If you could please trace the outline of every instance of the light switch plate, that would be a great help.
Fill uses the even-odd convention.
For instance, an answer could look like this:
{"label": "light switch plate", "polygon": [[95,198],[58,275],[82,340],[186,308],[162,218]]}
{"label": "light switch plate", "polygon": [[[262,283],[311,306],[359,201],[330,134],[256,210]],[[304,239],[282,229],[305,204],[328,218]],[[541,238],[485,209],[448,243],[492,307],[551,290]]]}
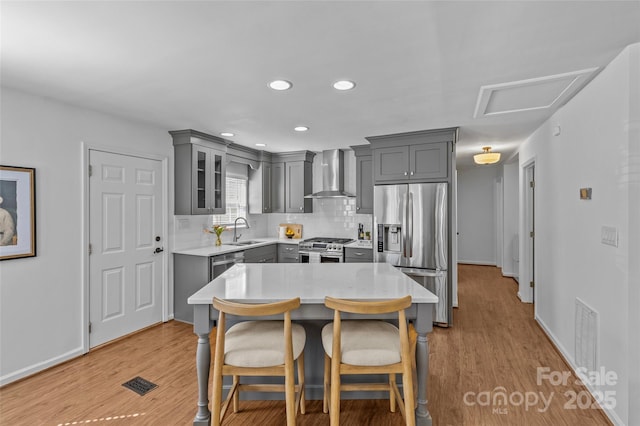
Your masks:
{"label": "light switch plate", "polygon": [[618,247],[618,233],[617,228],[608,226],[602,226],[601,233],[601,242],[604,244],[616,247]]}

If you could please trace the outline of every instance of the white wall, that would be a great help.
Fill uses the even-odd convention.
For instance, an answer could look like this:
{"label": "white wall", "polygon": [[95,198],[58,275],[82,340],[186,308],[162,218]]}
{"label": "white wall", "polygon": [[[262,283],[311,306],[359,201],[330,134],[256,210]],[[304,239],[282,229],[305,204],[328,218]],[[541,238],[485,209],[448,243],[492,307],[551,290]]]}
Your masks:
{"label": "white wall", "polygon": [[458,262],[475,264],[496,265],[496,213],[495,186],[499,171],[499,166],[477,166],[470,169],[458,170],[458,233]]}
{"label": "white wall", "polygon": [[502,234],[503,238],[502,245],[503,246],[502,273],[504,276],[517,277],[518,273],[518,264],[519,248],[518,244],[519,238],[519,189],[518,185],[519,181],[518,176],[519,170],[519,166],[518,162],[503,164],[503,230]]}
{"label": "white wall", "polygon": [[[165,129],[156,128],[14,91],[3,87],[1,91],[1,164],[36,168],[37,257],[3,261],[0,268],[0,385],[12,381],[82,353],[82,337],[84,330],[82,313],[83,293],[81,254],[84,249],[82,245],[82,156],[81,141],[94,146],[119,148],[126,151],[144,152],[170,158],[170,185],[172,189],[173,150],[170,136]],[[170,210],[173,211],[173,202],[170,196]]]}
{"label": "white wall", "polygon": [[[574,361],[574,298],[579,297],[599,313],[599,366],[617,373],[619,380],[615,386],[595,387],[600,390],[614,390],[617,406],[609,412],[617,424],[640,424],[638,401],[638,357],[640,320],[637,313],[640,300],[638,288],[638,221],[640,216],[639,185],[639,115],[640,45],[636,44],[622,52],[586,87],[538,129],[519,149],[520,166],[535,158],[536,180],[535,316],[570,362]],[[617,227],[619,234],[619,247],[613,247],[600,243],[602,225]],[[580,187],[593,187],[592,201],[579,200]],[[520,275],[525,276],[525,261],[521,258]],[[553,128],[560,126],[562,134],[553,137]],[[524,223],[521,219],[519,235],[524,235]],[[521,238],[520,249],[523,254],[525,238]],[[521,295],[524,290],[521,279]],[[521,212],[524,205],[521,197]]]}

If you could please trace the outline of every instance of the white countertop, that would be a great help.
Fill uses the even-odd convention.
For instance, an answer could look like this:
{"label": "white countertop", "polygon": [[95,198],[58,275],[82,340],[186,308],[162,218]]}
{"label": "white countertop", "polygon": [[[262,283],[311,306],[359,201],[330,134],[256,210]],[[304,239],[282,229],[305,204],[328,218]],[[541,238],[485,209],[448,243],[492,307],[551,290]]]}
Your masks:
{"label": "white countertop", "polygon": [[233,252],[246,250],[251,248],[260,247],[275,243],[292,244],[297,245],[302,239],[280,239],[272,237],[266,237],[264,238],[251,238],[250,241],[260,241],[260,243],[240,246],[225,244],[224,243],[220,246],[210,246],[193,248],[176,250],[173,251],[174,254],[180,254],[206,257],[229,253]]}
{"label": "white countertop", "polygon": [[211,304],[213,297],[238,301],[249,301],[255,303],[265,303],[299,297],[303,304],[323,304],[325,296],[352,299],[391,299],[411,295],[415,303],[438,303],[438,297],[388,263],[329,263],[311,264],[289,263],[275,263],[271,264],[236,264],[187,299],[189,304]]}
{"label": "white countertop", "polygon": [[345,245],[344,247],[351,248],[353,248],[372,249],[373,245],[372,244],[372,240],[356,240],[352,242]]}

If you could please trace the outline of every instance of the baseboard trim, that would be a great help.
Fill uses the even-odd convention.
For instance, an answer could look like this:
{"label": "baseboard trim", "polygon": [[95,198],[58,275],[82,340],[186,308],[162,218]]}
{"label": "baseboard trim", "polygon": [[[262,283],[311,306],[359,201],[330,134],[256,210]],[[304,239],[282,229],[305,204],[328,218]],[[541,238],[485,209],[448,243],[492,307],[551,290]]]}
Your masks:
{"label": "baseboard trim", "polygon": [[458,264],[480,265],[483,266],[496,266],[496,263],[494,262],[477,261],[465,260],[458,260]]}
{"label": "baseboard trim", "polygon": [[4,386],[9,384],[29,377],[45,370],[83,355],[84,353],[82,346],[53,358],[46,360],[5,375],[0,377],[0,387]]}
{"label": "baseboard trim", "polygon": [[[567,367],[571,369],[573,373],[577,376],[577,367],[569,353],[563,345],[559,341],[556,336],[552,333],[547,325],[536,315],[534,319],[552,345],[563,360]],[[583,383],[583,385],[593,398],[601,409],[612,425],[619,426],[625,426],[625,424],[619,417],[616,412],[609,408],[604,407],[600,404],[600,400],[595,395],[596,390],[588,383]]]}

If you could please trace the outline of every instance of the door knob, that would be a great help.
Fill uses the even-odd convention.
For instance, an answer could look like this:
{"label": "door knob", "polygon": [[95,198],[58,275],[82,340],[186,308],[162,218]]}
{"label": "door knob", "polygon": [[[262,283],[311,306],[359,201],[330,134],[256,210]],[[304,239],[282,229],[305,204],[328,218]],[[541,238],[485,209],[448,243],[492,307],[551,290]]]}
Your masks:
{"label": "door knob", "polygon": [[157,254],[162,252],[165,250],[161,247],[159,247],[154,250],[154,254]]}

